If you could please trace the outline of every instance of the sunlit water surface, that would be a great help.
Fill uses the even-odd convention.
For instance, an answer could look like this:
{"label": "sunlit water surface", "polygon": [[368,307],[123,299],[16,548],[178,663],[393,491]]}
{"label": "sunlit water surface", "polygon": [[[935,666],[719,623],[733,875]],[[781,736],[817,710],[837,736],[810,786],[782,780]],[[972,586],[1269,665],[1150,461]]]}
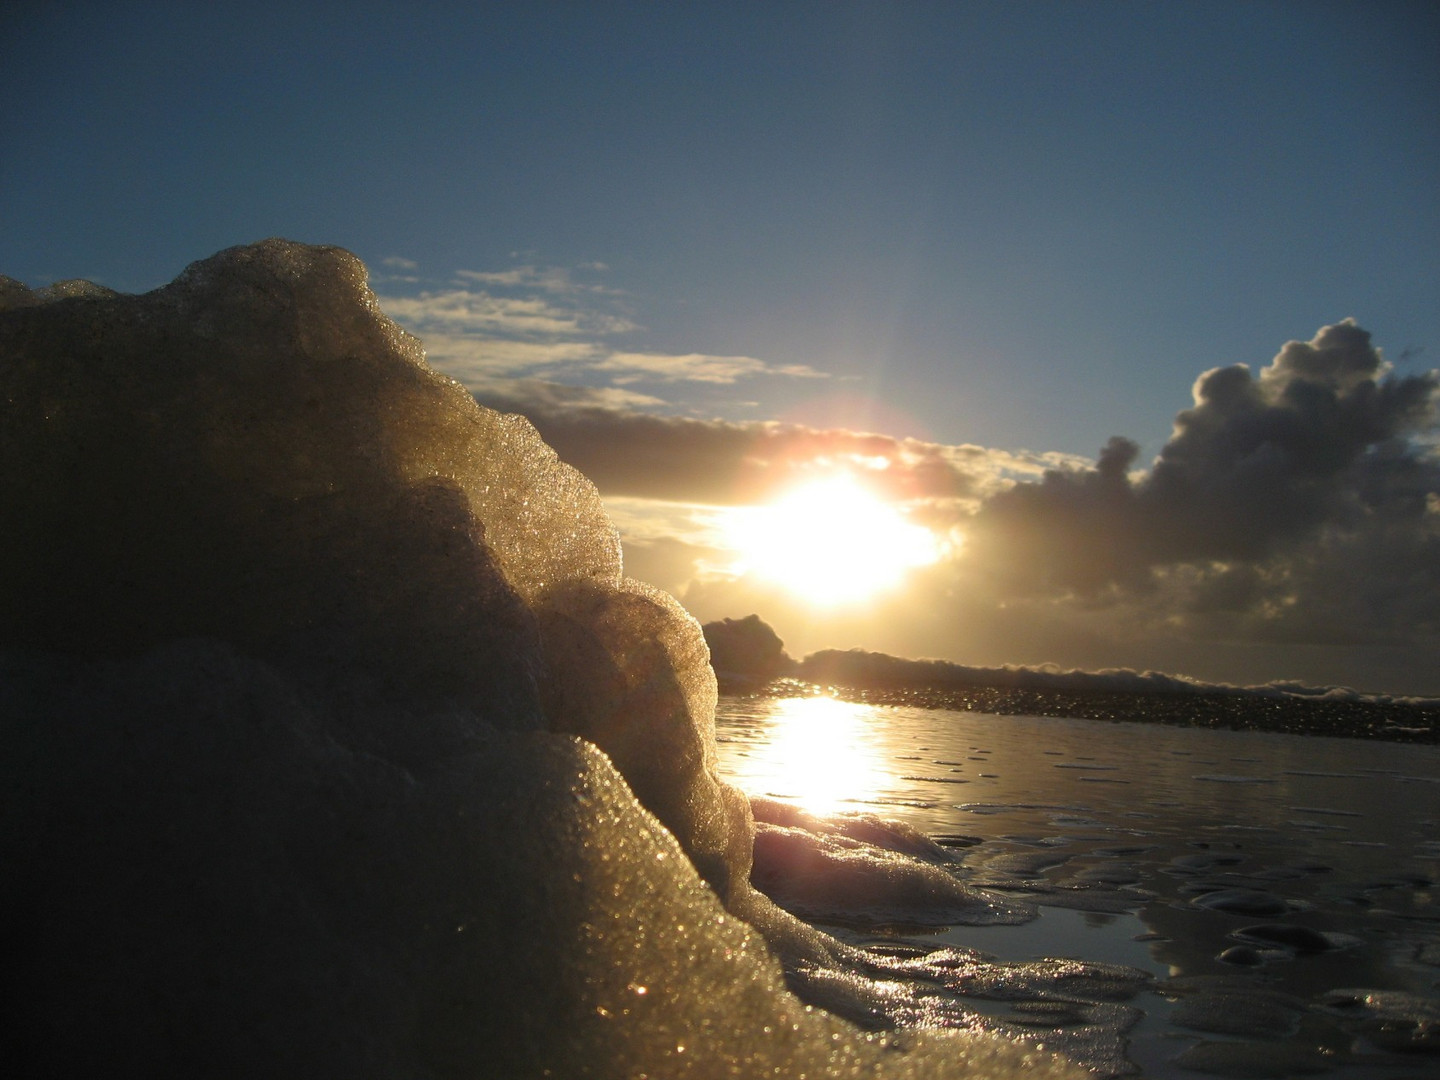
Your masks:
{"label": "sunlit water surface", "polygon": [[[1132,965],[1152,972],[1160,982],[1136,1002],[1147,1016],[1131,1034],[1130,1058],[1152,1077],[1206,1076],[1174,1062],[1200,1041],[1257,1040],[1256,1032],[1225,1033],[1214,1018],[1189,1027],[1165,986],[1212,982],[1299,1003],[1258,1042],[1299,1045],[1352,1063],[1327,1070],[1333,1078],[1375,1075],[1362,1061],[1384,1061],[1387,1078],[1440,1074],[1440,910],[1434,885],[1440,853],[1440,747],[1051,718],[1016,717],[861,705],[821,698],[722,699],[717,717],[721,772],[746,793],[789,801],[815,814],[869,813],[910,823],[964,855],[960,875],[970,884],[1001,889],[1042,904],[1040,918],[1025,925],[882,931],[834,928],[849,940],[967,946],[1010,960],[1064,957]],[[1410,1041],[1430,1048],[1389,1059],[1326,1014],[1327,994],[1352,987],[1417,994],[1436,1020]],[[1316,931],[1329,948],[1311,949],[1235,936],[1256,925]],[[1288,1065],[1244,1075],[1287,1075]],[[1229,894],[1247,911],[1215,901]]]}

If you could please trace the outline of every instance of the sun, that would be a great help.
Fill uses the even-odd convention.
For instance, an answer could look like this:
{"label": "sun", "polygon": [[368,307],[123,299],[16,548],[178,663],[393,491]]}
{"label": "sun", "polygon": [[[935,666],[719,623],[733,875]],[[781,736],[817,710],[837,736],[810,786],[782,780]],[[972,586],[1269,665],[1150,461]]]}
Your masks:
{"label": "sun", "polygon": [[730,539],[741,555],[740,568],[780,585],[812,605],[826,607],[862,601],[899,584],[910,569],[935,562],[940,556],[939,545],[932,531],[912,522],[894,505],[841,474],[793,489],[770,505],[742,510],[731,520]]}

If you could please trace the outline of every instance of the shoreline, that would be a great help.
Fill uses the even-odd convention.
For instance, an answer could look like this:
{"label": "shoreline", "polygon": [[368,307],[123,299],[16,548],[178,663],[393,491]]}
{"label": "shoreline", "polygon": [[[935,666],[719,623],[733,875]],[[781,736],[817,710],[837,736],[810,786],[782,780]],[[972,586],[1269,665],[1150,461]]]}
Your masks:
{"label": "shoreline", "polygon": [[817,684],[784,677],[767,683],[724,676],[720,680],[720,695],[731,698],[812,696],[823,693],[845,701],[872,705],[1012,715],[1023,715],[1312,736],[1367,739],[1425,745],[1440,745],[1440,707],[1363,701],[1217,693],[1146,693],[1103,690],[1053,690],[976,685],[947,687],[899,685]]}

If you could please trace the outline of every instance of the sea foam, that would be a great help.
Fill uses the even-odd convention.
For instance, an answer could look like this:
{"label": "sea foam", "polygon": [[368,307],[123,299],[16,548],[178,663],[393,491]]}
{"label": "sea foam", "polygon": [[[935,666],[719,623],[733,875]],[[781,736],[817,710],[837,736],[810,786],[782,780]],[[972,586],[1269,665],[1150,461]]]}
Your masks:
{"label": "sea foam", "polygon": [[1066,1076],[1071,1065],[983,1030],[870,1033],[793,997],[782,969],[843,972],[859,963],[851,951],[773,906],[748,882],[754,829],[747,801],[714,773],[714,679],[699,626],[668,596],[622,578],[619,542],[591,483],[558,460],[523,418],[492,413],[426,364],[420,344],[380,313],[360,261],[342,250],[273,240],[220,252],[157,291],[133,297],[73,281],[37,291],[0,278],[0,650],[0,810],[12,1075],[105,1074],[439,1077]]}

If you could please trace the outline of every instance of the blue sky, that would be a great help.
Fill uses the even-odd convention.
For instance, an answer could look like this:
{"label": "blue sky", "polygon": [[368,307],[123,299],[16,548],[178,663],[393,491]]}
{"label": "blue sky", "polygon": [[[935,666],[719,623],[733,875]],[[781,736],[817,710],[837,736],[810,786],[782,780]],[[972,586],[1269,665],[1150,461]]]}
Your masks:
{"label": "blue sky", "polygon": [[[344,246],[366,260],[387,311],[425,338],[434,361],[495,402],[536,414],[580,405],[673,420],[836,428],[987,454],[1000,484],[1037,482],[1043,465],[1087,469],[1111,435],[1134,439],[1136,475],[1152,466],[1203,371],[1243,361],[1258,373],[1286,343],[1353,316],[1402,377],[1435,367],[1440,332],[1440,8],[1424,3],[617,4],[54,4],[7,6],[0,16],[0,272],[34,285],[81,276],[130,292],[156,287],[213,250],[274,235]],[[983,660],[1185,666],[1205,642],[1177,637],[1173,650],[1066,648],[1060,631],[1031,647]],[[674,522],[684,497],[600,483],[606,495],[652,499],[618,505],[646,544],[701,542]],[[1211,677],[1351,676],[1335,650],[1248,669],[1222,659],[1188,665]],[[786,639],[816,646],[834,641],[795,620]],[[1084,622],[1075,607],[1071,638],[1125,636]],[[956,638],[929,651],[979,659],[973,640]],[[1434,426],[1405,428],[1418,454],[1434,444]],[[1424,654],[1392,653],[1386,681]],[[892,635],[870,643],[917,652],[923,645]],[[660,580],[684,596],[692,578]]]}

